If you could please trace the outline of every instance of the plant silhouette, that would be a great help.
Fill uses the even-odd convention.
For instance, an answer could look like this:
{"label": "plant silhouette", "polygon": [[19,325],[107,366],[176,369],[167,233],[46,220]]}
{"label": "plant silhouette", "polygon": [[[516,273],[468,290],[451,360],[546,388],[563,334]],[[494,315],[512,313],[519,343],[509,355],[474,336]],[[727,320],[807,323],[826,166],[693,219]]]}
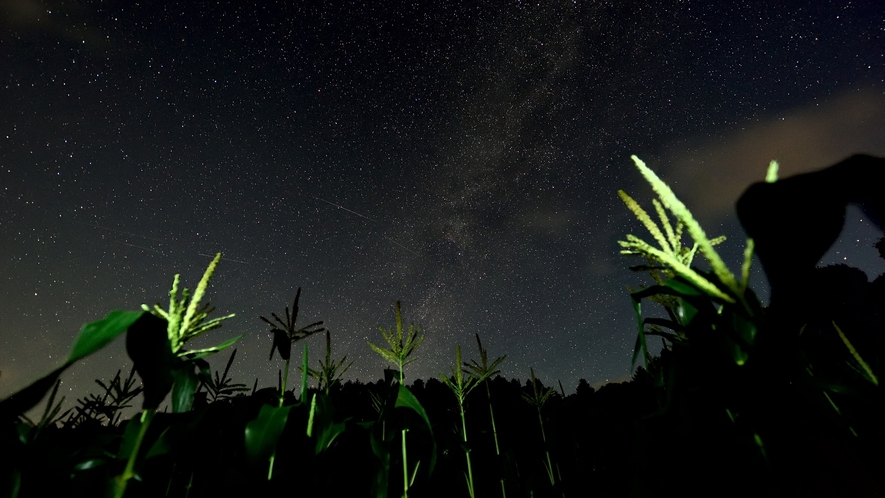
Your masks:
{"label": "plant silhouette", "polygon": [[753,184],[742,195],[736,203],[737,215],[746,232],[755,242],[755,250],[769,279],[772,305],[795,309],[808,294],[804,291],[811,280],[811,273],[821,258],[837,239],[844,225],[847,204],[857,204],[880,229],[885,230],[885,200],[879,175],[885,172],[885,159],[866,155],[854,155],[828,168],[780,180]]}

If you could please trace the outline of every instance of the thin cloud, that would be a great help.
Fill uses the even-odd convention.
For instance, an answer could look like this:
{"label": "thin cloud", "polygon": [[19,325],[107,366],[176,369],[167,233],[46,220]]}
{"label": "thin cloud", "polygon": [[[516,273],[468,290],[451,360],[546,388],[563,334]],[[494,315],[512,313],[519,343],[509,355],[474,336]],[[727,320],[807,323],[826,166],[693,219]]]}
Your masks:
{"label": "thin cloud", "polygon": [[865,153],[885,157],[885,98],[880,91],[868,89],[841,94],[827,102],[809,104],[730,133],[714,141],[709,141],[693,150],[670,151],[661,162],[665,172],[664,177],[676,190],[702,222],[714,223],[733,213],[734,205],[741,193],[751,184],[762,180],[769,162],[773,159],[779,161],[781,177],[819,169],[833,164],[855,153]]}

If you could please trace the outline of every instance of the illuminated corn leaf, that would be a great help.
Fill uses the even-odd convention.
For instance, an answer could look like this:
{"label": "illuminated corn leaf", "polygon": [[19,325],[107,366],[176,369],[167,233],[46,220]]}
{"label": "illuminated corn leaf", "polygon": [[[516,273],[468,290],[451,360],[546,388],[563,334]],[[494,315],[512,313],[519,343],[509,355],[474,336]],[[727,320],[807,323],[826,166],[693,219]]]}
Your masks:
{"label": "illuminated corn leaf", "polygon": [[135,323],[144,313],[140,311],[124,311],[118,310],[111,312],[102,319],[95,322],[87,323],[82,327],[78,336],[65,363],[31,384],[8,397],[0,403],[0,420],[14,418],[30,409],[39,403],[56,382],[60,375],[75,362],[92,354],[105,346]]}
{"label": "illuminated corn leaf", "polygon": [[435,438],[433,434],[432,426],[428,416],[424,408],[418,400],[405,385],[399,384],[398,389],[395,407],[400,408],[407,408],[412,410],[418,414],[423,421],[426,428],[430,434],[432,441],[432,447],[431,460],[429,466],[428,473],[432,474],[435,467],[436,460],[437,446]]}
{"label": "illuminated corn leaf", "polygon": [[[180,413],[188,411],[192,409],[194,398],[194,394],[201,381],[210,378],[210,365],[204,360],[198,359],[193,361],[179,362],[177,366],[171,370],[174,381],[172,392],[172,409],[173,413]],[[199,373],[193,371],[195,367],[199,369]]]}
{"label": "illuminated corn leaf", "polygon": [[280,407],[267,405],[263,405],[257,418],[247,423],[244,434],[247,457],[251,463],[265,462],[274,454],[277,443],[286,425],[292,405]]}
{"label": "illuminated corn leaf", "polygon": [[240,340],[244,336],[242,334],[213,347],[194,350],[189,350],[183,351],[179,356],[190,361],[197,360],[221,351],[231,346]]}
{"label": "illuminated corn leaf", "polygon": [[[316,443],[313,451],[318,455],[326,450],[331,446],[338,436],[345,432],[346,426],[346,421],[340,422],[334,422],[334,409],[332,405],[331,400],[326,394],[318,393],[314,395],[311,407],[312,411],[313,429],[312,433],[316,435]],[[309,431],[308,436],[312,435]]]}
{"label": "illuminated corn leaf", "polygon": [[868,364],[863,359],[857,351],[844,333],[835,322],[831,322],[836,330],[840,338],[845,345],[852,356],[861,368],[865,378],[876,386],[878,386],[878,379]]}
{"label": "illuminated corn leaf", "polygon": [[73,346],[67,361],[72,363],[101,349],[126,330],[141,317],[144,312],[140,311],[123,311],[119,310],[110,312],[106,317],[96,322],[89,323],[83,326]]}

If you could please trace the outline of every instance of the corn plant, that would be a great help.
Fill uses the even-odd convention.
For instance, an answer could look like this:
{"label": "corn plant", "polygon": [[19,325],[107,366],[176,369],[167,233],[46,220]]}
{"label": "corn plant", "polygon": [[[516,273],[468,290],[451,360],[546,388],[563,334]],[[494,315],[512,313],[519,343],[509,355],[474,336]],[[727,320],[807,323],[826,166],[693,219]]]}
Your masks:
{"label": "corn plant", "polygon": [[[631,156],[636,166],[658,196],[652,202],[661,225],[656,222],[635,200],[622,190],[618,190],[619,197],[649,232],[659,248],[631,234],[619,243],[622,255],[642,256],[650,262],[650,266],[641,266],[635,269],[649,270],[658,285],[631,294],[639,326],[639,331],[633,356],[633,364],[638,357],[648,358],[645,325],[651,324],[655,335],[661,335],[672,341],[683,341],[685,325],[693,319],[704,305],[697,300],[701,295],[727,306],[729,320],[738,323],[737,334],[730,346],[735,362],[741,364],[747,360],[747,348],[753,343],[756,331],[753,318],[761,313],[761,307],[752,292],[747,290],[753,251],[753,240],[748,238],[739,279],[728,268],[713,246],[725,241],[724,237],[709,238],[688,209],[662,180],[636,156]],[[670,316],[669,322],[651,318],[643,321],[640,302],[645,297],[664,306]],[[712,274],[705,274],[691,265],[697,252],[705,256],[712,269]],[[767,179],[776,179],[777,163],[770,164]],[[692,246],[684,246],[682,240],[685,231],[693,240]],[[676,333],[668,334],[660,331],[660,325],[673,328]],[[671,222],[667,210],[676,218],[676,227]]]}
{"label": "corn plant", "polygon": [[218,370],[215,371],[214,376],[207,379],[203,379],[197,392],[199,393],[201,388],[205,388],[207,397],[211,403],[221,400],[241,395],[249,390],[244,383],[233,383],[232,378],[228,377],[229,372],[236,355],[238,349],[234,349],[229,357],[223,373],[219,374]]}
{"label": "corn plant", "polygon": [[333,385],[340,383],[340,379],[353,363],[353,361],[344,366],[347,357],[345,356],[336,362],[331,359],[331,350],[330,333],[327,329],[325,333],[326,342],[325,359],[320,361],[318,370],[309,369],[308,374],[317,380],[318,383],[317,390],[324,391],[327,396]]}
{"label": "corn plant", "polygon": [[99,379],[94,380],[104,391],[102,395],[90,394],[83,398],[77,400],[78,406],[66,425],[75,427],[87,421],[93,421],[113,426],[118,425],[123,410],[130,407],[130,403],[142,392],[142,386],[136,386],[135,372],[134,367],[124,381],[121,376],[121,370],[118,370],[113,379],[107,385]]}
{"label": "corn plant", "polygon": [[473,498],[475,494],[472,466],[468,441],[465,411],[465,401],[470,392],[480,383],[485,382],[492,373],[497,364],[503,361],[503,357],[498,359],[491,367],[480,370],[467,368],[466,363],[462,362],[460,345],[456,346],[456,361],[455,366],[451,368],[451,376],[441,375],[441,380],[453,392],[458,402],[462,426],[462,439],[468,471],[466,477],[469,495]]}
{"label": "corn plant", "polygon": [[[117,310],[110,313],[98,321],[85,324],[76,339],[66,360],[60,365],[41,378],[33,382],[0,402],[0,427],[14,426],[16,419],[39,403],[50,389],[58,385],[58,379],[65,370],[80,360],[100,350],[142,318],[144,313],[140,311],[123,311]],[[22,472],[22,468],[16,463],[3,469],[4,479],[11,484],[13,496],[18,493]],[[3,450],[8,454],[22,454],[28,451],[28,440],[19,439]]]}
{"label": "corn plant", "polygon": [[23,438],[30,442],[38,438],[41,432],[48,427],[54,427],[66,417],[71,411],[71,408],[60,414],[61,408],[65,398],[63,397],[56,403],[56,398],[61,382],[60,378],[55,383],[40,419],[36,422],[31,421],[28,417],[23,414],[19,417],[28,424],[29,430],[23,431]]}
{"label": "corn plant", "polygon": [[[663,390],[658,412],[644,423],[670,428],[681,427],[682,433],[672,437],[676,440],[730,438],[732,444],[715,446],[720,455],[706,455],[707,462],[727,457],[754,467],[747,475],[760,474],[759,484],[769,477],[764,473],[791,459],[813,462],[813,451],[793,450],[798,442],[813,438],[846,438],[854,444],[860,436],[853,423],[867,421],[858,414],[881,402],[875,373],[835,321],[822,320],[830,311],[825,303],[817,308],[773,305],[765,310],[748,285],[754,241],[748,240],[739,277],[731,272],[713,247],[721,238],[709,239],[684,204],[644,163],[633,155],[633,162],[658,196],[653,202],[658,218],[657,222],[622,190],[617,193],[653,237],[652,244],[630,234],[621,242],[622,254],[644,256],[656,285],[631,293],[639,330],[633,356],[649,358],[645,342],[645,335],[663,336],[665,348],[656,360]],[[838,292],[837,288],[799,289],[818,282],[779,267],[802,266],[810,254],[823,253],[822,237],[812,232],[803,238],[796,227],[822,228],[822,223],[839,219],[839,214],[809,207],[833,199],[844,204],[858,186],[856,177],[842,180],[834,173],[827,181],[833,182],[828,197],[822,200],[817,178],[802,174],[781,190],[781,203],[762,202],[749,193],[759,191],[752,186],[738,203],[738,214],[753,210],[753,224],[744,226],[763,237],[777,240],[778,267],[766,267],[771,285],[775,285],[771,271],[779,271],[781,289],[790,289],[797,294],[779,297],[795,304],[817,292]],[[848,374],[831,360],[835,352],[829,340],[830,325],[848,350]],[[664,304],[670,319],[644,318],[639,302],[645,299]],[[709,262],[710,272],[693,267],[693,255],[700,254]],[[764,178],[767,183],[778,182],[777,163],[772,161]],[[682,245],[683,230],[693,240],[688,248]],[[845,411],[837,403],[841,398],[851,408]],[[773,237],[781,229],[792,236]],[[684,457],[696,453],[686,446]],[[772,206],[783,208],[778,212],[767,212]],[[774,450],[780,457],[768,459]],[[784,281],[786,274],[797,281]],[[695,465],[707,464],[697,458]]]}
{"label": "corn plant", "polygon": [[258,316],[261,320],[270,326],[273,334],[273,343],[269,359],[273,359],[274,352],[278,351],[282,359],[286,362],[282,377],[279,404],[282,408],[288,377],[292,343],[306,338],[316,333],[322,332],[326,329],[322,327],[323,321],[317,321],[302,327],[298,328],[296,324],[299,310],[299,302],[302,288],[298,287],[291,312],[287,306],[285,310],[285,322],[272,311],[271,315],[276,323],[262,316]]}
{"label": "corn plant", "polygon": [[[483,348],[479,335],[476,333],[476,338],[480,356],[480,361],[472,360],[463,364],[464,371],[473,377],[481,380],[486,389],[487,398],[489,405],[489,410],[493,437],[495,444],[496,456],[500,462],[501,456],[494,413],[491,398],[491,393],[488,380],[493,376],[501,372],[495,369],[506,359],[506,355],[499,357],[489,364],[487,350]],[[502,472],[500,478],[502,497],[506,498],[506,489]]]}
{"label": "corn plant", "polygon": [[333,386],[340,383],[340,379],[353,363],[344,364],[346,360],[346,356],[336,362],[331,359],[331,348],[330,331],[325,331],[326,342],[325,359],[319,362],[320,370],[307,369],[307,375],[318,379],[318,392],[312,396],[308,420],[307,436],[316,438],[314,449],[316,456],[330,448],[335,439],[345,431],[346,423],[350,418],[336,422],[334,416],[334,409],[330,397],[330,391]]}
{"label": "corn plant", "polygon": [[[244,442],[248,459],[252,463],[268,461],[267,481],[272,480],[276,453],[277,443],[287,424],[291,410],[297,407],[304,407],[307,391],[308,351],[306,343],[303,349],[302,372],[301,394],[297,403],[283,406],[281,400],[276,407],[266,404],[262,405],[258,416],[246,425],[244,433]],[[309,421],[307,431],[311,431]]]}
{"label": "corn plant", "polygon": [[[208,315],[215,309],[208,305],[200,305],[222,254],[218,252],[205,271],[192,296],[186,287],[179,296],[179,274],[175,274],[169,296],[169,308],[165,311],[158,303],[152,308],[142,304],[142,310],[149,312],[141,316],[129,329],[127,335],[127,351],[142,381],[144,398],[141,416],[130,421],[121,451],[128,452],[126,469],[115,480],[115,497],[122,497],[129,481],[134,475],[135,463],[142,443],[158,406],[171,390],[173,412],[189,411],[193,405],[194,395],[201,379],[209,377],[209,365],[203,358],[226,348],[238,341],[243,335],[238,336],[213,347],[187,351],[184,347],[187,343],[209,331],[221,327],[223,320],[231,318],[233,314],[208,320]],[[199,369],[199,375],[193,371],[195,367]]]}
{"label": "corn plant", "polygon": [[65,370],[80,360],[100,350],[129,328],[142,317],[143,311],[124,311],[118,310],[111,312],[102,319],[98,321],[85,324],[82,328],[72,347],[70,354],[63,364],[54,369],[43,377],[16,392],[0,402],[0,423],[15,419],[39,403],[55,384],[57,380]]}
{"label": "corn plant", "polygon": [[541,410],[551,396],[554,392],[554,388],[550,387],[544,390],[539,389],[537,380],[534,373],[533,368],[530,367],[532,391],[531,396],[523,394],[522,399],[535,408],[537,412],[546,459],[545,467],[551,486],[556,486],[556,476],[559,472],[554,472],[554,468],[552,462],[549,450],[547,446],[546,434],[543,420]]}
{"label": "corn plant", "polygon": [[[648,369],[650,355],[647,350],[646,335],[660,335],[664,340],[659,385],[664,389],[656,421],[649,419],[649,423],[667,424],[662,417],[675,417],[679,420],[693,420],[684,427],[688,431],[721,430],[723,434],[732,434],[738,446],[756,452],[745,457],[767,461],[765,434],[760,432],[760,424],[765,417],[764,410],[752,401],[765,394],[777,397],[770,389],[771,379],[797,366],[775,361],[776,353],[759,345],[759,328],[765,324],[765,312],[748,284],[754,243],[748,238],[739,277],[730,271],[714,247],[725,238],[709,238],[688,209],[664,182],[636,156],[632,156],[635,165],[658,197],[652,201],[658,218],[658,223],[626,193],[619,191],[618,195],[652,236],[658,247],[633,235],[620,242],[622,255],[643,256],[650,264],[639,269],[650,271],[656,285],[631,293],[639,331],[633,353],[633,363],[641,354]],[[641,302],[645,298],[664,306],[669,319],[643,317]],[[693,258],[699,253],[709,263],[710,271],[705,272],[694,266]],[[718,429],[711,414],[726,413],[726,426]],[[776,181],[778,164],[771,162],[766,181]],[[691,244],[683,246],[683,234],[691,238]],[[801,375],[810,370],[800,366]],[[671,224],[670,215],[676,220],[676,227]]]}
{"label": "corn plant", "polygon": [[[297,324],[301,291],[300,286],[296,292],[291,312],[289,308],[285,308],[285,321],[274,313],[270,313],[275,322],[262,316],[258,317],[272,328],[273,340],[269,360],[273,360],[274,352],[278,351],[285,364],[279,383],[279,393],[277,407],[263,405],[257,418],[247,425],[245,433],[245,442],[249,459],[254,462],[268,460],[267,480],[272,480],[277,442],[285,427],[291,410],[295,406],[301,406],[306,403],[308,368],[308,353],[306,343],[303,350],[301,395],[295,405],[284,406],[285,395],[290,367],[291,351],[292,344],[324,330],[322,321],[317,321],[299,328]],[[309,420],[307,431],[310,434],[312,420]]]}
{"label": "corn plant", "polygon": [[[396,365],[398,374],[398,386],[395,399],[391,397],[386,405],[388,410],[381,410],[381,421],[382,425],[381,442],[387,441],[384,416],[390,412],[390,405],[406,407],[412,409],[420,415],[429,428],[430,424],[425,411],[418,401],[405,385],[404,380],[404,367],[416,358],[409,358],[424,339],[424,335],[419,335],[421,330],[413,324],[409,325],[408,331],[404,335],[400,302],[395,303],[395,326],[388,329],[378,326],[390,349],[384,349],[368,341],[369,347],[387,361]],[[403,480],[403,496],[408,497],[409,488],[413,483],[420,464],[420,459],[411,474],[411,479],[408,465],[406,428],[401,429],[401,445]],[[382,459],[382,467],[388,456],[383,449],[378,448],[376,443],[373,447],[377,456]],[[386,478],[379,478],[378,488],[386,487]],[[431,461],[431,471],[435,458],[435,442],[434,444],[434,454]],[[386,469],[382,469],[382,474],[386,474]]]}
{"label": "corn plant", "polygon": [[399,384],[404,386],[404,366],[409,363],[415,360],[415,358],[408,359],[424,339],[424,335],[419,335],[421,329],[413,324],[409,325],[408,331],[404,336],[400,303],[398,300],[395,305],[395,314],[396,326],[388,329],[378,327],[390,349],[384,349],[368,341],[370,348],[388,361],[396,366],[399,373]]}

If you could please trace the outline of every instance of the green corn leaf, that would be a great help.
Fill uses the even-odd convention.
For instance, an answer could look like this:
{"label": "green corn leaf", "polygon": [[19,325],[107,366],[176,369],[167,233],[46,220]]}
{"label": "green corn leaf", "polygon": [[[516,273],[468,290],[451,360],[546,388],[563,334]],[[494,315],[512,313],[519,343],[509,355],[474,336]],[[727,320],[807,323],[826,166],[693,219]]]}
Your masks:
{"label": "green corn leaf", "polygon": [[27,411],[40,402],[49,391],[63,372],[75,362],[98,351],[131,326],[145,313],[141,311],[125,311],[117,310],[109,313],[103,319],[85,324],[82,328],[65,363],[39,379],[0,402],[0,419],[11,419]]}
{"label": "green corn leaf", "polygon": [[691,268],[680,261],[672,255],[655,248],[642,241],[618,241],[621,246],[627,248],[627,251],[622,251],[622,254],[644,254],[667,265],[671,268],[678,274],[702,290],[708,295],[733,304],[736,300],[722,291],[711,282]]}
{"label": "green corn leaf", "polygon": [[172,452],[173,443],[170,439],[170,432],[172,432],[172,427],[168,427],[162,431],[162,432],[156,441],[151,446],[147,453],[145,455],[145,459],[168,454]]}
{"label": "green corn leaf", "polygon": [[118,310],[110,313],[104,318],[96,322],[89,323],[83,326],[73,346],[67,361],[72,363],[101,349],[126,330],[145,313],[141,311],[122,311]]}
{"label": "green corn leaf", "polygon": [[292,406],[279,407],[267,405],[263,405],[257,418],[246,425],[245,432],[245,443],[247,456],[250,462],[266,462],[274,452],[278,441],[285,427]]}
{"label": "green corn leaf", "polygon": [[128,422],[125,427],[123,437],[117,457],[118,459],[126,461],[135,449],[137,439],[143,424],[143,414],[139,413],[134,415]]}
{"label": "green corn leaf", "polygon": [[414,484],[421,462],[422,461],[418,460],[412,472],[412,474],[410,478],[409,479],[409,486],[410,488],[415,485]]}
{"label": "green corn leaf", "polygon": [[172,393],[172,409],[173,413],[182,413],[188,411],[192,408],[194,398],[194,394],[200,382],[199,378],[194,371],[194,365],[190,362],[181,362],[178,366],[172,369],[173,384]]}
{"label": "green corn leaf", "polygon": [[692,322],[699,312],[698,308],[691,304],[688,300],[679,297],[678,301],[677,314],[682,325],[686,326]]}
{"label": "green corn leaf", "polygon": [[314,393],[311,399],[311,403],[309,413],[308,423],[306,433],[307,437],[312,437],[313,431],[314,418],[316,413],[316,405],[317,393]]}
{"label": "green corn leaf", "polygon": [[12,420],[34,407],[44,398],[46,394],[52,387],[60,376],[70,365],[70,363],[66,363],[48,374],[22,389],[0,402],[0,423],[5,423]]}
{"label": "green corn leaf", "polygon": [[315,410],[314,421],[314,432],[316,435],[315,454],[318,455],[328,449],[339,435],[345,432],[346,425],[345,422],[334,422],[333,416],[334,410],[330,398],[322,393],[317,393],[312,404],[312,410]]}
{"label": "green corn leaf", "polygon": [[847,337],[834,321],[832,323],[836,330],[840,338],[846,346],[851,354],[863,370],[867,379],[875,385],[878,386],[878,379],[870,367],[861,357]]}
{"label": "green corn leaf", "polygon": [[241,339],[244,335],[239,335],[213,347],[193,350],[188,350],[181,355],[183,358],[187,358],[189,360],[193,360],[200,359],[204,357],[221,351],[231,346]]}
{"label": "green corn leaf", "polygon": [[315,454],[318,455],[329,448],[339,435],[343,434],[346,429],[346,424],[343,422],[337,422],[324,426],[317,438],[317,441],[315,447]]}
{"label": "green corn leaf", "polygon": [[432,473],[435,466],[437,449],[436,441],[433,435],[432,425],[426,412],[422,405],[406,386],[400,384],[395,405],[397,408],[402,407],[410,409],[417,413],[424,422],[433,442],[431,461],[429,465],[429,473]]}
{"label": "green corn leaf", "polygon": [[672,289],[680,296],[700,296],[704,294],[701,290],[687,282],[677,278],[673,278],[664,283],[665,287]]}

